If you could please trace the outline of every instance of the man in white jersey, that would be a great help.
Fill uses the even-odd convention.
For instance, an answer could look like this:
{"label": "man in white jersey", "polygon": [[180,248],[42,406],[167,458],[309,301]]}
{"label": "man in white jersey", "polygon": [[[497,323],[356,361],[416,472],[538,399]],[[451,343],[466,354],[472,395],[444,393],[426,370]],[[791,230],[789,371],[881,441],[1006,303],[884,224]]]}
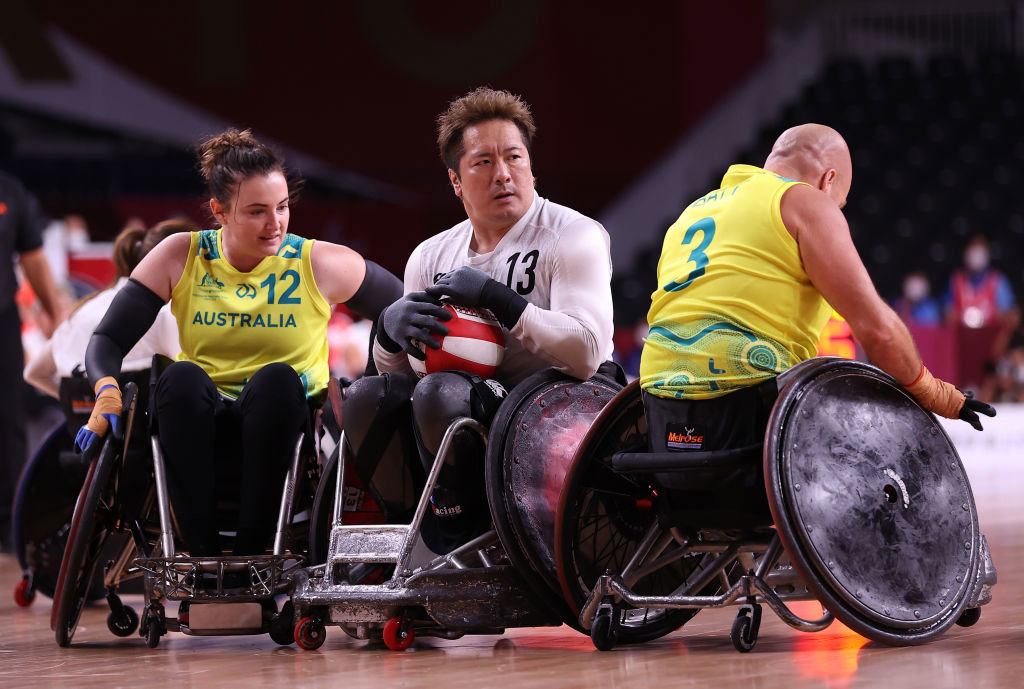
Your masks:
{"label": "man in white jersey", "polygon": [[[420,244],[411,255],[405,270],[405,296],[387,308],[379,321],[373,356],[379,370],[390,375],[391,395],[402,395],[396,374],[413,375],[407,356],[426,358],[416,342],[438,349],[436,335],[444,335],[449,314],[441,308],[441,298],[456,304],[491,309],[506,331],[506,353],[493,381],[458,372],[433,373],[415,384],[410,407],[421,461],[429,469],[448,423],[468,414],[488,425],[506,390],[538,371],[552,368],[583,380],[595,375],[612,357],[611,265],[608,234],[598,222],[535,194],[530,152],[535,126],[528,107],[517,95],[481,87],[453,102],[439,118],[439,147],[454,192],[464,205],[468,219]],[[489,527],[483,481],[483,451],[477,438],[468,433],[457,441],[432,494],[433,519],[441,537],[425,526],[424,539],[438,552]],[[374,385],[375,406],[380,406],[380,384],[362,380],[350,388],[349,399],[366,393],[365,386]],[[614,376],[614,368],[604,367],[603,373]]]}

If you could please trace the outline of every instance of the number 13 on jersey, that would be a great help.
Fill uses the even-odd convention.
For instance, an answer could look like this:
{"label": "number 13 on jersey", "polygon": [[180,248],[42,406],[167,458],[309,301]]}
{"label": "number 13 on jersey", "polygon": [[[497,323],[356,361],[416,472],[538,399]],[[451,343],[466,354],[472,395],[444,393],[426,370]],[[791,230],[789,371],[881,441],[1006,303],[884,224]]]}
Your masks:
{"label": "number 13 on jersey", "polygon": [[715,223],[713,218],[707,217],[699,220],[686,229],[680,246],[688,246],[694,243],[696,233],[701,232],[701,239],[691,250],[686,262],[696,265],[682,281],[673,280],[662,287],[667,292],[676,292],[684,289],[705,273],[708,262],[708,258],[705,252],[714,238],[715,230]]}

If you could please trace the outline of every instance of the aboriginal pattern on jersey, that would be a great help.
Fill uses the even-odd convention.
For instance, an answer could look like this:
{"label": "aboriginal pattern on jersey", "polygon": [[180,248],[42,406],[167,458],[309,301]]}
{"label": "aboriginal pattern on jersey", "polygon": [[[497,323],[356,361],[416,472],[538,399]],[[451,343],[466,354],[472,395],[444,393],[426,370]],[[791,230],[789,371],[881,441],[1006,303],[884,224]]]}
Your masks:
{"label": "aboriginal pattern on jersey", "polygon": [[650,384],[650,391],[658,396],[696,398],[721,394],[742,387],[746,387],[776,376],[793,365],[790,354],[785,347],[765,336],[756,334],[738,324],[707,317],[684,325],[654,326],[650,330],[645,346],[667,350],[665,359],[673,361],[672,368],[662,373],[663,378]]}

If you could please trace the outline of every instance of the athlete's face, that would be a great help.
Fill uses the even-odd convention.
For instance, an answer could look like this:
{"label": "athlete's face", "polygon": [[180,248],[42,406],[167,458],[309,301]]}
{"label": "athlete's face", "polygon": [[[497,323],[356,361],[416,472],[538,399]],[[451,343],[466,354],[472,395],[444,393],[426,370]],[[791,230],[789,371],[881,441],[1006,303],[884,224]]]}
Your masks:
{"label": "athlete's face", "polygon": [[239,184],[230,207],[226,207],[214,199],[210,201],[214,216],[224,228],[224,248],[230,262],[239,270],[251,270],[263,257],[275,255],[279,249],[287,232],[289,220],[289,197],[287,181],[281,172],[275,171],[267,175],[259,175],[246,178]]}
{"label": "athlete's face", "polygon": [[469,126],[463,132],[464,153],[459,163],[459,172],[449,170],[450,179],[456,195],[462,199],[467,213],[475,229],[487,232],[498,232],[509,229],[528,210],[534,199],[534,180],[528,151],[518,127],[510,120],[492,119]]}

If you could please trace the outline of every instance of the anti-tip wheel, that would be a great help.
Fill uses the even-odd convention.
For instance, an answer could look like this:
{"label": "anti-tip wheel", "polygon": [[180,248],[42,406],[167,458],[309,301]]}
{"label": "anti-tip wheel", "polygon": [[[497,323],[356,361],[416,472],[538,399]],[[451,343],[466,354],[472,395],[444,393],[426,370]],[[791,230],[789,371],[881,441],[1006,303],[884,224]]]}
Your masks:
{"label": "anti-tip wheel", "polygon": [[316,650],[326,641],[326,630],[323,622],[317,618],[313,617],[303,617],[296,625],[294,631],[294,640],[299,647],[305,650]]}
{"label": "anti-tip wheel", "polygon": [[19,581],[14,590],[14,600],[19,607],[29,607],[34,601],[36,594],[35,590],[31,587],[30,580],[26,577]]}
{"label": "anti-tip wheel", "polygon": [[409,648],[415,640],[415,634],[411,626],[403,625],[401,618],[396,617],[390,619],[385,625],[383,631],[383,640],[385,644],[389,649],[397,651],[403,651]]}

